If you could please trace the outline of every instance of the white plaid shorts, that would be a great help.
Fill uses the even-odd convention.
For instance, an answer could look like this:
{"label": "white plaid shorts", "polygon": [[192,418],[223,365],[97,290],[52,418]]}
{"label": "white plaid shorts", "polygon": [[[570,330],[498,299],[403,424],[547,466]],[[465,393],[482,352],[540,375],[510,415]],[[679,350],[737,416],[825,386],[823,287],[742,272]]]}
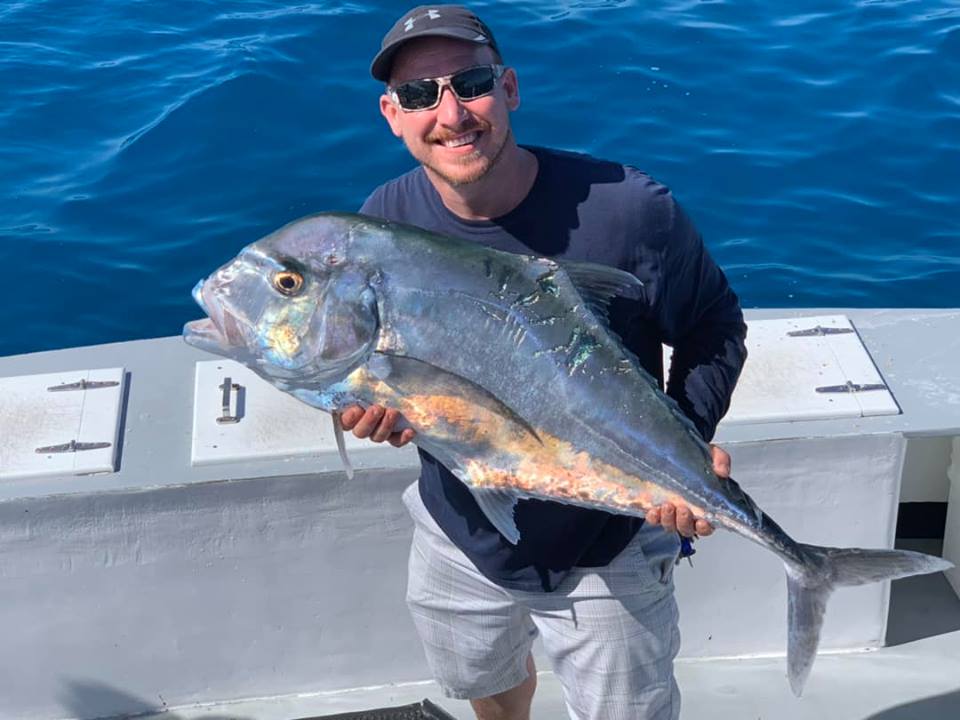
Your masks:
{"label": "white plaid shorts", "polygon": [[605,568],[574,568],[553,593],[508,590],[489,581],[445,535],[423,505],[415,482],[402,496],[416,526],[409,561],[407,601],[434,676],[446,696],[463,699],[488,697],[519,685],[527,678],[526,661],[535,637],[539,634],[552,668],[561,683],[570,717],[576,720],[677,720],[680,709],[679,692],[673,674],[673,661],[679,648],[678,614],[673,592],[672,571],[679,549],[676,535],[645,525],[627,547]]}

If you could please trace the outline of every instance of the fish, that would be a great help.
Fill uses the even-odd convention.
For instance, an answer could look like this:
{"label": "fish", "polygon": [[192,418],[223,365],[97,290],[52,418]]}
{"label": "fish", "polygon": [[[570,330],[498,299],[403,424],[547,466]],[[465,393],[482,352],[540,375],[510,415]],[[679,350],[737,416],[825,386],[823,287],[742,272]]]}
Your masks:
{"label": "fish", "polygon": [[[800,697],[814,662],[827,601],[836,588],[941,571],[953,566],[947,560],[910,551],[824,547],[795,541],[732,479],[714,473],[710,448],[687,417],[608,326],[609,305],[615,297],[642,299],[644,285],[629,272],[602,265],[503,252],[472,242],[356,214],[322,212],[293,221],[241,250],[237,256],[197,284],[192,294],[208,317],[186,323],[183,337],[190,345],[241,362],[276,387],[335,417],[345,406],[377,404],[399,410],[402,426],[415,429],[415,443],[436,458],[469,488],[485,515],[511,544],[520,541],[513,511],[519,498],[535,498],[640,517],[661,503],[687,504],[695,517],[734,532],[778,555],[785,565],[788,593],[787,674],[792,691]],[[342,456],[342,429],[335,425]]]}

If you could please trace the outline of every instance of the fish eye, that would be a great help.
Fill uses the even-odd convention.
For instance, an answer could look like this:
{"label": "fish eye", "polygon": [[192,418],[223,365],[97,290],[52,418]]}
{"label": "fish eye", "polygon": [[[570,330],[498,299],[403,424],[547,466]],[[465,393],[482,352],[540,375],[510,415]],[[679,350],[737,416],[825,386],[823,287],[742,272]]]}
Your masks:
{"label": "fish eye", "polygon": [[304,279],[300,273],[293,271],[280,271],[273,275],[272,282],[275,289],[282,294],[288,296],[292,296],[297,294],[303,289]]}

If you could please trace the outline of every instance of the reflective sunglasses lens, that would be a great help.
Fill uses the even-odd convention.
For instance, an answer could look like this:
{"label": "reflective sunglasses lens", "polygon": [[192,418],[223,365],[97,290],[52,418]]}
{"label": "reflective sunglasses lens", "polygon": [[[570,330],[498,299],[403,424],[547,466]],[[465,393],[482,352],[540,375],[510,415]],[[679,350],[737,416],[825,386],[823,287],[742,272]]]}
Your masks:
{"label": "reflective sunglasses lens", "polygon": [[398,85],[395,89],[395,93],[400,104],[404,109],[413,110],[425,109],[431,106],[436,102],[439,92],[439,84],[432,80],[415,80]]}
{"label": "reflective sunglasses lens", "polygon": [[466,100],[475,98],[488,93],[493,89],[496,79],[493,68],[489,66],[483,66],[469,69],[457,74],[451,78],[451,85],[460,99]]}

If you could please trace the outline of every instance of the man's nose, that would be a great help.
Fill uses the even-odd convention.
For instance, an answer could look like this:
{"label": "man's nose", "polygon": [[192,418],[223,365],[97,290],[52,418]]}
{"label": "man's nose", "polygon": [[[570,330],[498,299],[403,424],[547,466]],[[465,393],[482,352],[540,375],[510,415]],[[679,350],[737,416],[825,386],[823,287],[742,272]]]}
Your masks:
{"label": "man's nose", "polygon": [[441,90],[441,96],[439,105],[437,109],[438,117],[438,121],[444,125],[453,126],[459,125],[466,117],[469,112],[462,102],[455,94],[450,86],[444,86]]}

